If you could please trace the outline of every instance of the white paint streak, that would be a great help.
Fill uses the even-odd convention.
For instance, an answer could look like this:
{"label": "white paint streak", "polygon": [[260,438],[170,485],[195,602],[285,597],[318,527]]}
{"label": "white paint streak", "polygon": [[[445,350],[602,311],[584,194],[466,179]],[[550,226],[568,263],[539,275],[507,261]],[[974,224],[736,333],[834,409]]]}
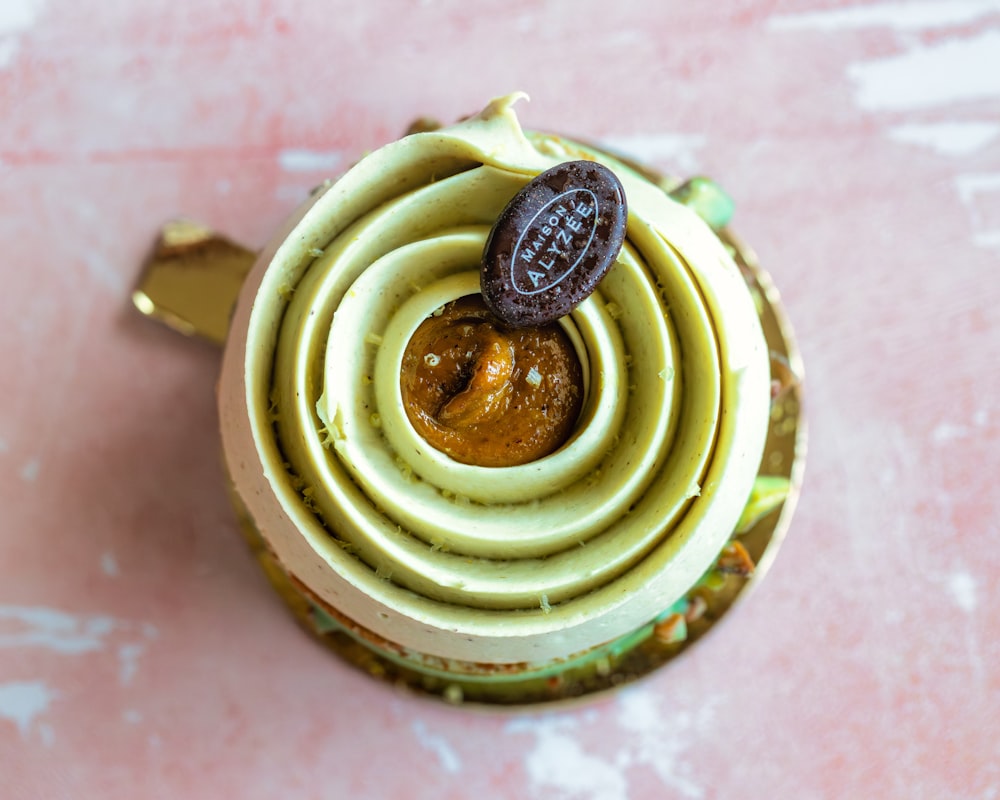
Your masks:
{"label": "white paint streak", "polygon": [[925,0],[916,2],[901,2],[865,5],[836,9],[775,16],[768,21],[768,27],[775,30],[809,30],[826,31],[849,30],[883,27],[898,31],[912,31],[962,25],[992,14],[1000,13],[1000,4],[995,0]]}
{"label": "white paint streak", "polygon": [[993,250],[1000,250],[1000,230],[995,231],[979,232],[973,234],[972,240],[973,244],[981,248]]}
{"label": "white paint streak", "polygon": [[132,683],[138,671],[139,658],[146,650],[146,642],[157,637],[157,628],[147,623],[139,625],[105,616],[76,616],[49,608],[10,606],[0,606],[0,649],[36,647],[71,656],[106,650],[113,636],[117,641],[118,676],[120,685],[127,686]]}
{"label": "white paint streak", "polygon": [[856,101],[864,109],[893,111],[928,108],[1000,96],[1000,31],[988,31],[972,37],[950,39],[933,46],[917,47],[899,55],[849,65],[847,73],[856,84]]}
{"label": "white paint streak", "polygon": [[936,445],[942,445],[954,441],[963,440],[982,435],[983,431],[989,424],[989,410],[984,407],[975,411],[971,417],[970,424],[941,421],[931,432],[931,441]]}
{"label": "white paint streak", "polygon": [[[105,616],[78,617],[52,609],[36,607],[0,606],[0,648],[11,647],[40,647],[63,654],[74,655],[103,649],[107,637],[115,627],[115,620]],[[15,629],[9,633],[10,622]]]}
{"label": "white paint streak", "polygon": [[943,577],[946,589],[957,607],[965,616],[965,622],[963,626],[964,658],[969,669],[974,686],[981,691],[988,691],[988,670],[982,654],[978,634],[979,629],[977,611],[979,604],[977,579],[964,568],[959,567]]}
{"label": "white paint streak", "polygon": [[[900,112],[918,116],[895,121],[886,131],[892,141],[929,148],[940,155],[955,157],[972,155],[996,143],[1000,135],[995,108],[1000,97],[1000,28],[979,21],[993,16],[1000,20],[1000,0],[921,0],[917,2],[899,2],[859,4],[848,7],[774,16],[767,21],[770,31],[807,31],[834,32],[886,28],[897,33],[902,52],[882,58],[849,64],[847,74],[855,86],[855,101],[860,109],[875,112]],[[979,198],[982,193],[998,191],[991,184],[991,176],[958,176],[955,183],[972,220],[971,240],[975,246],[1000,251],[1000,219],[984,220],[988,198]],[[980,119],[941,119],[953,108],[965,114],[964,103],[988,101],[988,110],[972,112]],[[938,119],[930,121],[924,118],[928,109],[936,110]],[[969,35],[968,26],[979,22],[983,30]],[[918,35],[923,30],[939,34],[933,38]]]}
{"label": "white paint streak", "polygon": [[17,39],[10,37],[3,37],[0,33],[0,69],[4,68],[13,62],[18,48],[18,44]]}
{"label": "white paint streak", "polygon": [[1000,137],[1000,123],[972,122],[944,122],[940,123],[916,123],[899,125],[889,129],[889,137],[896,141],[926,147],[940,154],[950,156],[964,156],[982,149]]}
{"label": "white paint streak", "polygon": [[[27,739],[36,717],[47,710],[51,701],[57,697],[57,693],[49,689],[44,683],[36,681],[22,681],[0,684],[0,717],[14,723],[23,739]],[[52,739],[50,727],[47,734],[41,730],[43,743],[50,744]]]}
{"label": "white paint streak", "polygon": [[951,574],[947,580],[947,586],[950,593],[957,606],[967,614],[973,614],[977,607],[977,582],[972,575],[964,571],[960,571]]}
{"label": "white paint streak", "polygon": [[36,458],[32,458],[23,464],[19,470],[19,474],[22,480],[29,483],[36,481],[41,471],[41,464],[40,460]]}
{"label": "white paint streak", "polygon": [[931,438],[934,444],[943,444],[951,441],[965,439],[971,435],[972,429],[967,426],[945,422],[936,426],[931,433]]}
{"label": "white paint streak", "polygon": [[55,738],[55,734],[53,728],[48,724],[43,722],[38,724],[38,733],[42,743],[46,747],[50,747],[54,744]]}
{"label": "white paint streak", "polygon": [[956,176],[955,183],[960,199],[975,214],[977,205],[982,195],[995,193],[1000,196],[1000,172],[994,173],[963,174]]}
{"label": "white paint streak", "polygon": [[83,252],[81,257],[85,266],[88,275],[101,285],[116,295],[123,294],[125,287],[125,282],[115,267],[99,254],[92,252]]}
{"label": "white paint streak", "polygon": [[1000,173],[973,173],[957,175],[955,179],[955,187],[961,201],[969,214],[973,230],[973,242],[978,246],[990,249],[1000,249],[1000,212],[1000,177]]}
{"label": "white paint streak", "polygon": [[5,68],[13,62],[19,48],[20,36],[35,25],[43,7],[43,0],[3,0],[0,4],[0,69]]}
{"label": "white paint streak", "polygon": [[425,723],[420,720],[414,720],[411,727],[420,743],[436,755],[442,768],[448,773],[455,774],[461,771],[462,765],[461,760],[452,746],[444,737],[429,732]]}
{"label": "white paint streak", "polygon": [[5,0],[0,6],[0,35],[7,35],[19,33],[30,29],[35,23],[43,5],[41,0]]}
{"label": "white paint streak", "polygon": [[117,577],[120,573],[119,567],[116,559],[113,553],[109,551],[102,554],[100,561],[101,569],[104,574],[109,577]]}
{"label": "white paint streak", "polygon": [[[670,797],[703,798],[707,791],[696,778],[685,755],[711,737],[716,707],[722,700],[713,696],[693,711],[662,708],[654,695],[638,687],[624,690],[617,696],[618,708],[614,719],[584,715],[516,719],[506,727],[509,734],[530,733],[535,737],[535,747],[525,757],[525,765],[531,784],[531,796],[541,798],[561,797],[579,799],[622,800],[630,796],[628,777],[638,767],[649,770],[657,776]],[[606,745],[596,754],[585,749],[577,737],[589,725],[601,725],[600,738]]]}
{"label": "white paint streak", "polygon": [[129,643],[120,646],[118,649],[119,669],[119,681],[122,686],[127,686],[131,683],[138,671],[138,662],[139,658],[145,650],[145,646],[137,643]]}
{"label": "white paint streak", "polygon": [[696,152],[705,145],[705,137],[701,135],[677,134],[662,134],[607,137],[602,140],[603,146],[646,163],[657,164],[667,164],[682,172],[694,172],[700,168]]}
{"label": "white paint streak", "polygon": [[290,149],[278,152],[278,162],[281,169],[290,172],[327,172],[336,170],[342,162],[343,158],[342,153],[335,151],[317,151]]}
{"label": "white paint streak", "polygon": [[688,798],[700,798],[705,796],[705,790],[695,779],[685,757],[686,752],[708,737],[718,698],[708,698],[705,704],[693,713],[685,710],[667,712],[657,704],[657,697],[639,687],[622,691],[619,697],[618,721],[622,729],[630,733],[623,756],[650,768],[656,773],[663,785]]}
{"label": "white paint streak", "polygon": [[532,730],[537,738],[535,746],[528,754],[525,760],[525,767],[532,784],[534,796],[547,798],[552,796],[569,797],[579,800],[628,800],[628,785],[623,771],[619,766],[604,760],[598,755],[586,752],[572,734],[572,719],[547,719],[538,721]]}

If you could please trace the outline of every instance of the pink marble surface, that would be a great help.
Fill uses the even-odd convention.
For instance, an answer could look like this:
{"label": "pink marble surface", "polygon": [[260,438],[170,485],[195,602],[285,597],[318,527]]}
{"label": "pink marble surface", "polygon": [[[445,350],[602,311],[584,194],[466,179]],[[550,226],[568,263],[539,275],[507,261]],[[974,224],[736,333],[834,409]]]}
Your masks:
{"label": "pink marble surface", "polygon": [[[0,5],[0,354],[0,798],[600,798],[1000,798],[1000,402],[1000,3],[990,0],[847,3],[828,0],[651,4],[638,2],[381,2],[4,0]],[[527,713],[483,714],[403,696],[350,670],[307,639],[289,620],[241,544],[223,491],[213,394],[220,353],[136,318],[127,299],[158,224],[183,211],[256,247],[313,184],[397,134],[419,113],[452,119],[513,88],[531,93],[522,115],[529,125],[591,134],[670,170],[713,174],[740,200],[736,227],[756,248],[781,287],[807,359],[811,444],[807,483],[794,530],[760,589],[689,655],[634,688],[581,707]]]}

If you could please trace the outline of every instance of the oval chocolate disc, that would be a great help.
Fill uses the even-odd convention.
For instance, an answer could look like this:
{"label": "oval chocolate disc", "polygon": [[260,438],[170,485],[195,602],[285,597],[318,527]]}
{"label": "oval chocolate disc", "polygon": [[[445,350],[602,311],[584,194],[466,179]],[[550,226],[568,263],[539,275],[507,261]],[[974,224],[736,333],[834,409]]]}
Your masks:
{"label": "oval chocolate disc", "polygon": [[514,327],[536,326],[551,322],[567,314],[590,295],[615,261],[624,241],[627,217],[627,205],[623,187],[613,172],[602,165],[592,161],[573,161],[561,164],[542,173],[525,186],[509,203],[497,219],[484,248],[481,271],[481,289],[487,305],[502,320]]}

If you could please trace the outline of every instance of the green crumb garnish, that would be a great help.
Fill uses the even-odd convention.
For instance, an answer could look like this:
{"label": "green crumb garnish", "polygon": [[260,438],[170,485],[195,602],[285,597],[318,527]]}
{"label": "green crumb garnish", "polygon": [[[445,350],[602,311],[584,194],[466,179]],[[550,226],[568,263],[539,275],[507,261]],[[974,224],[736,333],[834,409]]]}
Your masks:
{"label": "green crumb garnish", "polygon": [[347,555],[357,555],[360,549],[353,543],[343,540],[334,538],[334,541]]}
{"label": "green crumb garnish", "polygon": [[324,425],[318,429],[317,433],[319,434],[321,444],[324,448],[328,449],[335,444],[335,438],[328,428],[328,427]]}
{"label": "green crumb garnish", "polygon": [[684,615],[680,613],[673,613],[654,625],[653,634],[658,642],[665,644],[673,644],[685,641],[688,635],[687,623]]}
{"label": "green crumb garnish", "polygon": [[321,634],[325,634],[338,629],[339,625],[326,611],[314,603],[309,603],[309,612],[312,622],[316,629]]}
{"label": "green crumb garnish", "polygon": [[787,496],[790,488],[790,481],[786,478],[780,476],[758,475],[754,483],[750,497],[737,523],[735,530],[737,534],[745,533],[764,517],[783,503]]}
{"label": "green crumb garnish", "polygon": [[706,177],[693,177],[669,193],[671,198],[693,210],[705,222],[715,230],[725,227],[734,215],[735,207],[733,200],[718,184]]}

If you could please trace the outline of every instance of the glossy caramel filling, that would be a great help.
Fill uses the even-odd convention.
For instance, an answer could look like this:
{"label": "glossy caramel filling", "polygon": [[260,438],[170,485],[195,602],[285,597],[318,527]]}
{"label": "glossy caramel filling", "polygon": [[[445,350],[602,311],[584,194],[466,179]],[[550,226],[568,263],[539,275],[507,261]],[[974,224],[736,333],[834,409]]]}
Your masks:
{"label": "glossy caramel filling", "polygon": [[420,325],[407,345],[402,361],[400,384],[405,411],[412,426],[432,446],[462,463],[487,467],[513,466],[533,461],[557,450],[571,436],[583,402],[582,370],[579,359],[567,335],[558,324],[526,328],[510,328],[492,314],[479,296],[466,296],[447,305]]}

